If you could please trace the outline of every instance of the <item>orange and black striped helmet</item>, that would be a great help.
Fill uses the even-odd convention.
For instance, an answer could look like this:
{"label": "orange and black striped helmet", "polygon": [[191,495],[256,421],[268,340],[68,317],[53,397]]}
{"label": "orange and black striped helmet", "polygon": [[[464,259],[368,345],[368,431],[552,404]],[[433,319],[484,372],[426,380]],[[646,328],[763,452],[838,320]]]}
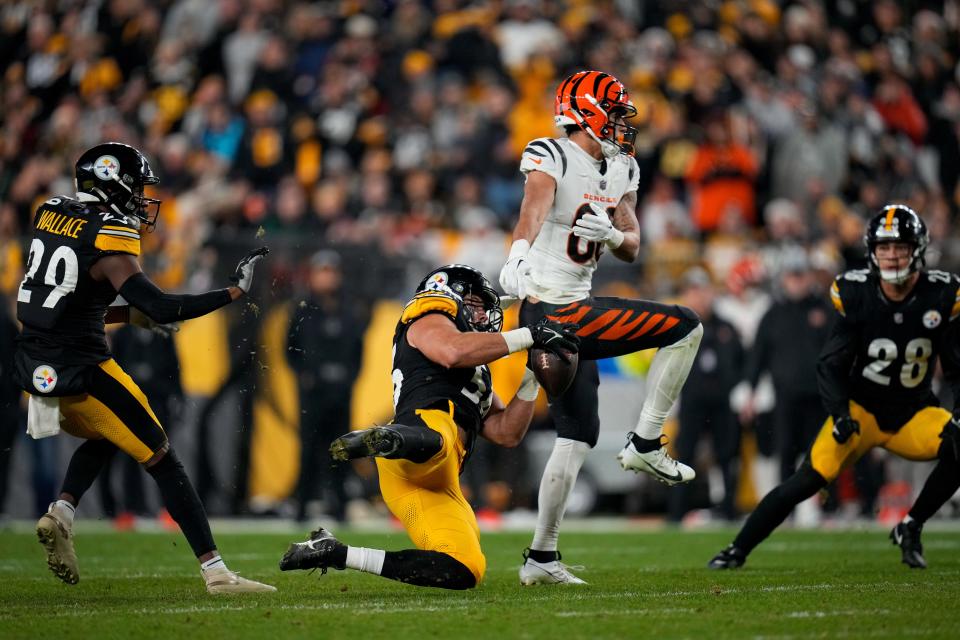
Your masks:
{"label": "orange and black striped helmet", "polygon": [[[867,248],[870,269],[881,276],[884,280],[897,283],[905,281],[909,275],[923,268],[925,261],[925,254],[929,241],[929,234],[926,224],[912,208],[902,204],[890,204],[883,207],[869,222],[864,238],[864,242]],[[894,242],[912,245],[911,260],[906,270],[893,271],[881,270],[876,254],[876,246],[885,242]]]}
{"label": "orange and black striped helmet", "polygon": [[637,132],[636,128],[627,125],[625,120],[634,117],[637,113],[625,86],[614,76],[598,71],[580,71],[565,79],[557,89],[555,103],[555,123],[557,127],[576,126],[586,132],[604,147],[604,155],[613,156],[620,152],[633,153],[633,146]]}

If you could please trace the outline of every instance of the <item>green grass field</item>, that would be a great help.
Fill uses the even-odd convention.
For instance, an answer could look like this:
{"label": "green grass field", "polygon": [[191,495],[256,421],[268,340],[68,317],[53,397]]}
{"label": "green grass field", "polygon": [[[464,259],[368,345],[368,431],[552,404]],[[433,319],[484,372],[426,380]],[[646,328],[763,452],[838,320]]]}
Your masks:
{"label": "green grass field", "polygon": [[[482,587],[466,593],[416,588],[353,572],[281,574],[275,566],[291,536],[279,534],[222,534],[217,537],[224,556],[235,570],[278,586],[279,593],[254,597],[208,597],[185,542],[175,534],[82,533],[77,540],[82,582],[70,588],[47,573],[41,548],[30,534],[0,533],[0,638],[136,638],[151,637],[180,638],[418,638],[656,638],[960,638],[960,532],[925,532],[928,571],[911,571],[899,563],[899,553],[880,530],[849,532],[779,532],[756,551],[745,568],[735,572],[710,572],[704,563],[731,538],[732,531],[696,532],[564,533],[561,540],[566,561],[587,566],[579,574],[591,583],[585,587],[519,587],[516,571],[529,534],[484,534],[488,576]],[[377,535],[339,532],[349,543],[398,549],[408,545],[404,533]]]}

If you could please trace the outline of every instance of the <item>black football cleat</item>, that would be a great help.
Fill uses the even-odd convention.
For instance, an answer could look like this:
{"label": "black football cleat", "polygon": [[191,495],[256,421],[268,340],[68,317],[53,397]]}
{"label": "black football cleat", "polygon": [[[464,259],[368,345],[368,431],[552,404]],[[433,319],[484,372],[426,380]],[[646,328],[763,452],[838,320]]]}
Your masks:
{"label": "black football cleat", "polygon": [[735,569],[742,567],[746,560],[746,555],[738,548],[731,544],[720,552],[708,562],[707,568],[716,570]]}
{"label": "black football cleat", "polygon": [[912,568],[925,569],[927,565],[923,555],[923,550],[921,540],[922,525],[914,521],[906,522],[900,522],[891,530],[890,537],[893,544],[901,547],[902,557],[902,562]]}
{"label": "black football cleat", "polygon": [[[333,568],[339,570],[345,569],[345,551],[338,554],[338,550],[345,549],[345,545],[339,541],[327,530],[322,528],[311,532],[308,541],[292,543],[278,564],[281,571],[321,569],[321,574],[325,574],[328,568]],[[334,555],[338,555],[342,558],[339,562],[334,560]]]}
{"label": "black football cleat", "polygon": [[391,459],[405,459],[417,463],[425,462],[442,450],[443,438],[439,433],[427,427],[396,424],[391,424],[348,433],[334,440],[329,449],[332,459],[340,462],[365,457],[381,457]]}
{"label": "black football cleat", "polygon": [[329,449],[331,457],[338,461],[346,461],[366,457],[387,457],[393,455],[403,447],[404,439],[401,433],[388,426],[379,426],[368,429],[350,432],[341,436],[332,442]]}

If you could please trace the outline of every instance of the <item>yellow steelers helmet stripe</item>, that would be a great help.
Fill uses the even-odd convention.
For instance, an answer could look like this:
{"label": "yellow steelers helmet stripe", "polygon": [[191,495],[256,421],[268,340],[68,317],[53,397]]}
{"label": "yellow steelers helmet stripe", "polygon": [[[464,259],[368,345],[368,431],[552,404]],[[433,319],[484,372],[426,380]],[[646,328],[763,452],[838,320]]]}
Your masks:
{"label": "yellow steelers helmet stripe", "polygon": [[896,210],[896,207],[892,206],[887,208],[885,221],[884,226],[885,231],[891,232],[892,230],[893,221]]}

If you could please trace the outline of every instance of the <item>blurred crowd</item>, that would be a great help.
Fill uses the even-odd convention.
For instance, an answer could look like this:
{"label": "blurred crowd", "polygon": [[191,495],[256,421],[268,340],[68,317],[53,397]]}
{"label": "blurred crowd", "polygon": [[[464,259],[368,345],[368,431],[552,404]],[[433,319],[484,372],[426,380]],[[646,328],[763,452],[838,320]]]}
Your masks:
{"label": "blurred crowd", "polygon": [[[710,286],[720,295],[715,308],[735,327],[752,380],[737,391],[740,421],[763,414],[762,359],[751,351],[762,317],[774,300],[802,300],[786,280],[802,272],[813,296],[840,270],[862,266],[864,220],[889,200],[909,204],[926,220],[931,232],[930,265],[954,271],[960,266],[960,243],[952,225],[960,211],[960,5],[958,0],[728,1],[606,0],[344,0],[312,3],[288,0],[9,0],[0,5],[0,292],[10,296],[22,277],[23,239],[36,204],[53,194],[73,192],[72,165],[84,148],[108,139],[141,147],[162,179],[154,195],[164,200],[158,232],[145,236],[147,269],[163,287],[187,289],[205,286],[223,240],[263,238],[301,258],[318,248],[336,246],[351,277],[382,259],[473,262],[495,280],[524,188],[517,166],[521,150],[534,137],[558,135],[552,124],[554,90],[562,77],[586,67],[613,73],[626,84],[638,109],[637,157],[642,170],[639,215],[645,247],[638,265],[603,265],[601,276],[649,297],[671,296]],[[727,460],[724,485],[733,486]]]}

